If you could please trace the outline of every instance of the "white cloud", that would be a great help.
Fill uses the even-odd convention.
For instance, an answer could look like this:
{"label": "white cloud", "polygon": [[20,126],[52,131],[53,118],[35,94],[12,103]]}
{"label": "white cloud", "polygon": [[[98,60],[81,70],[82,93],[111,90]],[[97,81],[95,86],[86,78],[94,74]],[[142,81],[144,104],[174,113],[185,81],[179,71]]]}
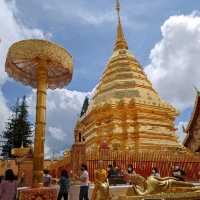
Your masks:
{"label": "white cloud", "polygon": [[1,26],[0,31],[0,75],[1,73],[0,80],[0,116],[1,120],[0,125],[0,135],[4,127],[5,123],[9,116],[9,109],[6,104],[6,99],[5,99],[3,94],[2,89],[3,84],[7,81],[8,78],[5,72],[5,60],[8,49],[12,43],[22,39],[29,38],[43,38],[46,36],[45,35],[41,30],[37,29],[30,29],[22,24],[18,18],[13,14],[13,10],[16,10],[15,3],[15,1],[9,1],[9,5],[5,0],[0,0],[0,22]]}
{"label": "white cloud", "polygon": [[96,14],[86,11],[88,12],[82,11],[81,10],[79,14],[78,12],[78,17],[81,17],[79,18],[89,24],[96,25],[97,25],[101,24],[115,21],[115,17],[116,18],[114,14],[115,13],[109,12],[103,14],[105,15],[100,14],[98,15],[94,15]]}
{"label": "white cloud", "polygon": [[9,110],[6,105],[6,101],[0,89],[0,120],[1,118],[0,123],[0,134],[1,136],[1,132],[4,130],[5,124],[6,120],[7,121],[9,114]]}
{"label": "white cloud", "polygon": [[49,134],[50,132],[51,137],[55,138],[57,140],[62,141],[64,139],[65,135],[64,131],[62,129],[55,127],[53,127],[49,126],[48,129]]}
{"label": "white cloud", "polygon": [[[70,146],[73,142],[73,129],[81,109],[83,101],[87,93],[72,91],[62,89],[60,90],[48,91],[47,102],[47,120],[45,154],[46,156],[50,156],[54,152],[60,152],[68,146]],[[1,41],[0,46],[0,74],[1,72],[0,81],[0,119],[1,117],[0,126],[0,133],[3,129],[6,121],[9,116],[9,110],[6,104],[6,100],[3,95],[1,89],[3,85],[8,79],[4,69],[6,54],[8,49],[12,43],[22,39],[29,38],[47,38],[51,37],[51,33],[45,33],[39,29],[30,29],[22,24],[17,17],[18,12],[15,5],[15,1],[10,1],[11,4],[8,5],[4,0],[0,0],[0,22],[1,26],[0,33],[0,37]],[[35,92],[33,92],[27,100],[30,107],[31,118],[35,121]]]}
{"label": "white cloud", "polygon": [[[53,90],[48,90],[47,95],[47,109],[46,114],[47,118],[46,133],[46,141],[45,146],[48,150],[48,155],[45,156],[50,156],[54,152],[58,153],[69,147],[73,144],[74,138],[74,128],[82,107],[82,105],[86,95],[90,96],[90,93],[86,93],[77,91],[72,91],[65,89],[57,89]],[[28,98],[27,100],[30,107],[30,112],[35,121],[35,103],[36,99],[35,94],[35,90]]]}
{"label": "white cloud", "polygon": [[183,15],[177,16],[173,16],[165,21],[161,28],[162,34],[162,40],[158,43],[155,46],[151,51],[150,58],[151,62],[145,69],[146,72],[161,96],[173,104],[179,109],[183,111],[185,109],[192,106],[195,99],[195,92],[192,86],[196,86],[200,88],[200,69],[199,65],[200,61],[200,16],[196,15],[196,13],[187,16]]}
{"label": "white cloud", "polygon": [[[45,12],[49,12],[49,17],[54,18],[53,20],[61,21],[72,20],[77,20],[81,23],[89,24],[94,25],[99,25],[105,23],[113,22],[116,18],[114,14],[113,10],[106,11],[102,14],[101,10],[94,9],[88,8],[87,4],[81,2],[81,3],[77,1],[72,1],[66,4],[66,1],[65,1],[60,0],[59,4],[55,1],[49,1],[48,3],[39,1],[38,2]],[[59,18],[54,16],[58,14],[59,11]],[[76,12],[73,11],[76,10]]]}
{"label": "white cloud", "polygon": [[51,158],[51,152],[49,147],[47,145],[44,150],[45,157],[50,158]]}

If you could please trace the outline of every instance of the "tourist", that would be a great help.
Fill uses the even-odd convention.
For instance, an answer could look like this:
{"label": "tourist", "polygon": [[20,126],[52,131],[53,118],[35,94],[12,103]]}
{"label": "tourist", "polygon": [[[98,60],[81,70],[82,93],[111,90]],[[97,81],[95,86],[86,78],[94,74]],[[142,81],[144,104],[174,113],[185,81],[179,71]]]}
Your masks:
{"label": "tourist", "polygon": [[84,164],[82,164],[81,167],[81,171],[82,173],[80,177],[81,184],[80,187],[79,200],[89,200],[88,196],[89,184],[89,175],[87,170],[87,166]]}
{"label": "tourist", "polygon": [[155,166],[154,168],[153,166],[151,175],[156,177],[160,177],[160,174],[157,168]]}
{"label": "tourist", "polygon": [[44,172],[43,179],[43,183],[44,187],[49,187],[51,184],[52,178],[50,174],[49,176],[49,170],[45,169]]}
{"label": "tourist", "polygon": [[126,183],[130,184],[131,186],[132,183],[130,179],[129,178],[131,174],[135,173],[134,169],[132,164],[129,164],[127,170],[127,174],[125,175],[125,179]]}
{"label": "tourist", "polygon": [[112,175],[117,176],[119,176],[120,172],[119,168],[116,163],[116,161],[113,161],[113,166],[114,174]]}
{"label": "tourist", "polygon": [[133,166],[134,165],[130,164],[129,163],[128,168],[127,170],[128,174],[132,174],[134,170],[133,167]]}
{"label": "tourist", "polygon": [[178,181],[184,181],[184,180],[186,173],[177,165],[176,165],[172,173],[172,177],[176,178]]}
{"label": "tourist", "polygon": [[20,180],[18,186],[20,187],[24,187],[25,185],[25,174],[23,170],[20,175]]}
{"label": "tourist", "polygon": [[107,178],[109,178],[113,175],[114,171],[113,166],[109,164],[108,167],[107,174],[108,172],[108,174]]}
{"label": "tourist", "polygon": [[16,198],[17,192],[17,188],[18,184],[17,179],[12,170],[13,169],[7,169],[5,173],[5,179],[3,180],[2,181],[0,185],[0,199],[3,200],[15,200]]}
{"label": "tourist", "polygon": [[110,164],[108,165],[107,176],[109,183],[112,183],[112,178],[115,177],[115,172],[113,166]]}
{"label": "tourist", "polygon": [[61,200],[63,196],[64,200],[68,200],[68,195],[70,184],[69,176],[67,171],[66,170],[62,170],[61,175],[61,179],[60,177],[59,183],[60,187],[58,196],[57,200]]}

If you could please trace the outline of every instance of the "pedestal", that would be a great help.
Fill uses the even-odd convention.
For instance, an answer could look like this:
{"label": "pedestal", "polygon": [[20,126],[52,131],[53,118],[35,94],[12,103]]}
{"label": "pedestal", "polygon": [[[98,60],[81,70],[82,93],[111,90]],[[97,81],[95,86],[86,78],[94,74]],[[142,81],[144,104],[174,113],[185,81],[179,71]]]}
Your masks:
{"label": "pedestal", "polygon": [[120,196],[116,199],[119,200],[199,200],[200,198],[200,191],[196,191],[192,192],[172,192],[156,194],[141,196]]}
{"label": "pedestal", "polygon": [[57,198],[57,188],[53,187],[42,187],[38,188],[26,188],[22,189],[24,188],[19,189],[19,200],[56,200]]}
{"label": "pedestal", "polygon": [[[126,193],[126,191],[129,186],[130,185],[121,185],[117,186],[110,186],[110,195],[112,196],[112,200],[116,200],[121,195],[125,195]],[[80,185],[72,185],[70,188],[69,195],[69,199],[72,200],[78,200],[79,198]],[[89,199],[91,199],[92,194],[94,187],[94,185],[90,185],[89,188]]]}

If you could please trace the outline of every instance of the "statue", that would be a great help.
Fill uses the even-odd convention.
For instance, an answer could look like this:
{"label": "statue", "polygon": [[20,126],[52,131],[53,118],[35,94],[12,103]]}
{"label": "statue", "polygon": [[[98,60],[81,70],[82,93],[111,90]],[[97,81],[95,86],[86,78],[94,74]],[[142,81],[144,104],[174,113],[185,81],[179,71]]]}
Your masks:
{"label": "statue", "polygon": [[142,191],[146,189],[147,186],[146,179],[142,176],[138,174],[137,174],[135,170],[133,170],[131,174],[127,174],[129,181],[129,182],[132,186],[131,188],[130,186],[127,190],[127,196],[131,196],[136,193],[133,192],[133,185],[134,186],[138,186],[136,187],[141,188]]}
{"label": "statue", "polygon": [[178,181],[176,178],[170,177],[162,177],[164,178],[154,176],[152,175],[148,177],[144,185],[143,186],[141,185],[134,184],[136,181],[134,180],[136,176],[136,175],[130,177],[133,184],[132,186],[131,189],[132,192],[130,192],[130,189],[128,190],[127,195],[130,196],[134,196],[138,195],[143,196],[151,194],[157,194],[163,192],[169,192],[169,190],[176,192],[191,191],[195,191],[200,190],[200,187],[198,187],[191,183],[182,181]]}
{"label": "statue", "polygon": [[107,177],[107,172],[103,167],[103,162],[101,161],[99,161],[99,168],[95,173],[95,186],[93,191],[91,200],[109,200],[111,199],[109,191],[109,183]]}

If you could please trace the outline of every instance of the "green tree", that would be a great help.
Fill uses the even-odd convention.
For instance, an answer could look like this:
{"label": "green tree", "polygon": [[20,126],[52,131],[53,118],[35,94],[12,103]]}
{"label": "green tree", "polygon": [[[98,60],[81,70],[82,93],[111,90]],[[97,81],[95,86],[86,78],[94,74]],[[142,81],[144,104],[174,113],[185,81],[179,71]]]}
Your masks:
{"label": "green tree", "polygon": [[11,107],[12,112],[11,116],[7,123],[6,124],[5,130],[3,132],[3,136],[6,140],[5,144],[2,149],[2,156],[12,157],[11,153],[11,149],[14,148],[18,148],[22,146],[26,147],[32,145],[33,128],[32,124],[29,122],[28,117],[28,113],[26,99],[25,95],[20,103],[18,99],[16,104],[12,109]]}

